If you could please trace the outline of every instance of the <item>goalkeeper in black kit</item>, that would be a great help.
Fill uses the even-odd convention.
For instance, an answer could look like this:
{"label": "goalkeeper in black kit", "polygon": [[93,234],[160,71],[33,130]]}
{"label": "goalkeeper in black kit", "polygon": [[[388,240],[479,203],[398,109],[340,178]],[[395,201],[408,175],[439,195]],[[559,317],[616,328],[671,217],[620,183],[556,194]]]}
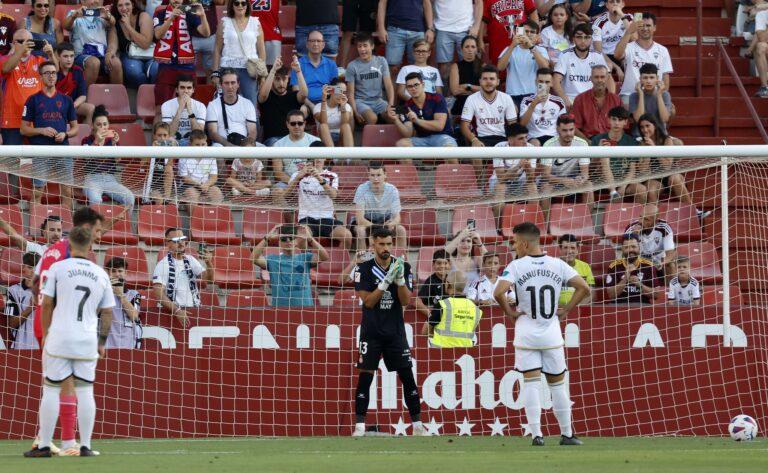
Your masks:
{"label": "goalkeeper in black kit", "polygon": [[360,371],[355,398],[356,425],[352,436],[365,436],[365,419],[368,409],[370,388],[382,355],[388,371],[396,371],[402,384],[406,402],[413,425],[413,436],[429,436],[420,419],[421,408],[419,391],[412,371],[411,354],[405,332],[403,309],[410,301],[412,289],[412,276],[410,264],[398,258],[393,258],[390,253],[393,243],[393,233],[384,226],[374,229],[371,236],[375,255],[373,259],[358,265],[354,273],[355,287],[358,296],[363,302],[357,367]]}

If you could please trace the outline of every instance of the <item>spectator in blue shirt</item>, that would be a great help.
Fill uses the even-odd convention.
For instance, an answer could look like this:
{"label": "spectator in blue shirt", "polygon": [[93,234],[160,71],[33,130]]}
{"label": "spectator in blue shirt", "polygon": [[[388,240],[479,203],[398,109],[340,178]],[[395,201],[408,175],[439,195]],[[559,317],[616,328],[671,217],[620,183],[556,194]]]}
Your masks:
{"label": "spectator in blue shirt", "polygon": [[506,69],[507,73],[506,86],[506,93],[511,95],[518,111],[523,98],[536,93],[536,70],[549,67],[549,57],[546,49],[538,45],[539,41],[539,25],[534,21],[528,21],[523,24],[525,35],[513,35],[509,46],[502,51],[497,63],[497,68],[501,71]]}
{"label": "spectator in blue shirt", "polygon": [[575,18],[579,22],[591,22],[597,16],[608,10],[606,6],[607,0],[568,0]]}
{"label": "spectator in blue shirt", "polygon": [[[322,54],[325,43],[323,35],[320,31],[315,30],[309,33],[307,40],[307,48],[308,54],[299,58],[299,63],[308,91],[308,95],[304,102],[306,109],[305,116],[311,116],[315,104],[320,103],[322,98],[323,89],[325,85],[329,85],[332,80],[338,77],[338,69],[335,62]],[[294,91],[300,91],[297,75],[295,71],[291,71],[291,76],[290,83]]]}
{"label": "spectator in blue shirt", "polygon": [[405,77],[405,87],[411,98],[405,103],[405,114],[401,117],[394,108],[390,108],[388,112],[403,138],[397,141],[397,146],[436,147],[451,146],[458,146],[452,135],[451,125],[448,119],[448,110],[446,102],[442,95],[425,92],[424,82],[420,72],[412,72]]}
{"label": "spectator in blue shirt", "polygon": [[[269,271],[272,303],[272,307],[310,307],[314,305],[311,288],[310,269],[319,263],[330,259],[327,252],[310,234],[306,237],[309,244],[316,252],[300,252],[296,244],[296,229],[293,225],[275,226],[253,249],[253,262],[262,269]],[[279,238],[279,254],[264,255],[265,250],[271,238]]]}
{"label": "spectator in blue shirt", "polygon": [[377,15],[377,32],[379,40],[386,45],[385,57],[393,74],[400,67],[406,48],[409,60],[412,64],[415,61],[413,47],[414,42],[419,39],[426,39],[429,44],[433,44],[435,37],[432,4],[431,0],[379,0]]}
{"label": "spectator in blue shirt", "polygon": [[[72,99],[68,96],[60,93],[56,89],[58,70],[56,64],[50,61],[41,63],[38,69],[41,76],[43,86],[41,91],[29,97],[25,104],[20,129],[20,133],[28,138],[30,145],[69,145],[69,139],[78,135],[78,127],[77,116]],[[49,175],[53,170],[63,182],[72,181],[73,177],[73,159],[70,157],[35,160],[40,162],[44,169],[35,169],[36,175]],[[33,179],[33,202],[39,202],[46,182],[39,179]],[[70,186],[61,186],[62,204],[67,208],[71,208],[71,201],[72,191]]]}

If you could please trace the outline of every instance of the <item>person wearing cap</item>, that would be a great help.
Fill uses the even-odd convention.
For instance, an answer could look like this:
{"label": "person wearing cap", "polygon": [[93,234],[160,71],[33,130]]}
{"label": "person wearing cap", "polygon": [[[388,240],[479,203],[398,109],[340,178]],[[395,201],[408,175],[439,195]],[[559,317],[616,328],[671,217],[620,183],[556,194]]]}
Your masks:
{"label": "person wearing cap", "polygon": [[[298,229],[293,225],[277,225],[254,247],[252,255],[253,262],[263,270],[268,270],[270,275],[271,303],[272,307],[310,307],[314,305],[311,288],[310,270],[320,262],[327,261],[329,257],[328,253],[311,234],[307,236],[308,246],[317,252],[301,251],[297,246],[296,234]],[[270,239],[279,239],[279,254],[264,255]]]}
{"label": "person wearing cap", "polygon": [[170,313],[186,328],[189,324],[187,309],[200,306],[200,292],[199,285],[200,281],[212,282],[213,278],[212,256],[210,252],[201,252],[202,263],[193,256],[185,253],[187,249],[187,238],[181,229],[171,227],[166,230],[165,236],[168,252],[157,264],[154,271],[152,280],[156,298],[164,309]]}
{"label": "person wearing cap", "polygon": [[432,336],[431,340],[432,346],[443,348],[465,348],[473,346],[475,338],[475,331],[483,314],[481,310],[469,299],[464,294],[467,281],[463,273],[459,271],[450,272],[444,282],[444,293],[447,297],[442,299],[432,311],[429,322],[432,327]]}

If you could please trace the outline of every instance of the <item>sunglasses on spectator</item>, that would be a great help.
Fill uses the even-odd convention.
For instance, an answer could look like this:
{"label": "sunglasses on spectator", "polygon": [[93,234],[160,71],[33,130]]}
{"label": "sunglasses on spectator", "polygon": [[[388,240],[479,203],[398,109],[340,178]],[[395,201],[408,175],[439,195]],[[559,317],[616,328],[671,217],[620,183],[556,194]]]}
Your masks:
{"label": "sunglasses on spectator", "polygon": [[426,54],[430,53],[430,50],[425,50],[422,49],[418,50],[414,50],[415,53],[422,54]]}
{"label": "sunglasses on spectator", "polygon": [[179,237],[175,237],[168,239],[172,242],[177,243],[185,243],[187,238],[186,236],[177,236]]}
{"label": "sunglasses on spectator", "polygon": [[249,2],[239,2],[235,1],[237,2],[233,2],[233,6],[242,7],[247,7],[248,3]]}
{"label": "sunglasses on spectator", "polygon": [[28,41],[32,41],[31,40],[27,40],[21,39],[19,40],[14,40],[14,43],[20,44],[24,44]]}
{"label": "sunglasses on spectator", "polygon": [[51,6],[48,4],[37,3],[37,4],[33,5],[37,8],[48,8]]}
{"label": "sunglasses on spectator", "polygon": [[295,238],[291,236],[281,236],[280,239],[281,242],[289,242],[293,240]]}
{"label": "sunglasses on spectator", "polygon": [[303,121],[292,121],[288,123],[290,124],[288,125],[296,127],[297,126],[301,126],[305,124],[305,122]]}

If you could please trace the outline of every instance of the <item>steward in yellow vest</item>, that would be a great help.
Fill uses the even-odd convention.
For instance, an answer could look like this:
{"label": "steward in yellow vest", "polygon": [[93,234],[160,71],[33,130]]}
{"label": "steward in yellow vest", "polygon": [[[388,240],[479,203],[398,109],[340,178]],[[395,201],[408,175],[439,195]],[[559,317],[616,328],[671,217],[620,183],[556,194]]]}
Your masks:
{"label": "steward in yellow vest", "polygon": [[437,347],[448,348],[472,347],[476,328],[482,316],[482,311],[476,306],[474,302],[464,296],[464,291],[466,284],[466,277],[460,271],[454,271],[447,276],[444,285],[444,297],[439,303],[439,307],[433,308],[433,314],[429,321],[433,323],[439,320],[433,328],[432,344]]}

